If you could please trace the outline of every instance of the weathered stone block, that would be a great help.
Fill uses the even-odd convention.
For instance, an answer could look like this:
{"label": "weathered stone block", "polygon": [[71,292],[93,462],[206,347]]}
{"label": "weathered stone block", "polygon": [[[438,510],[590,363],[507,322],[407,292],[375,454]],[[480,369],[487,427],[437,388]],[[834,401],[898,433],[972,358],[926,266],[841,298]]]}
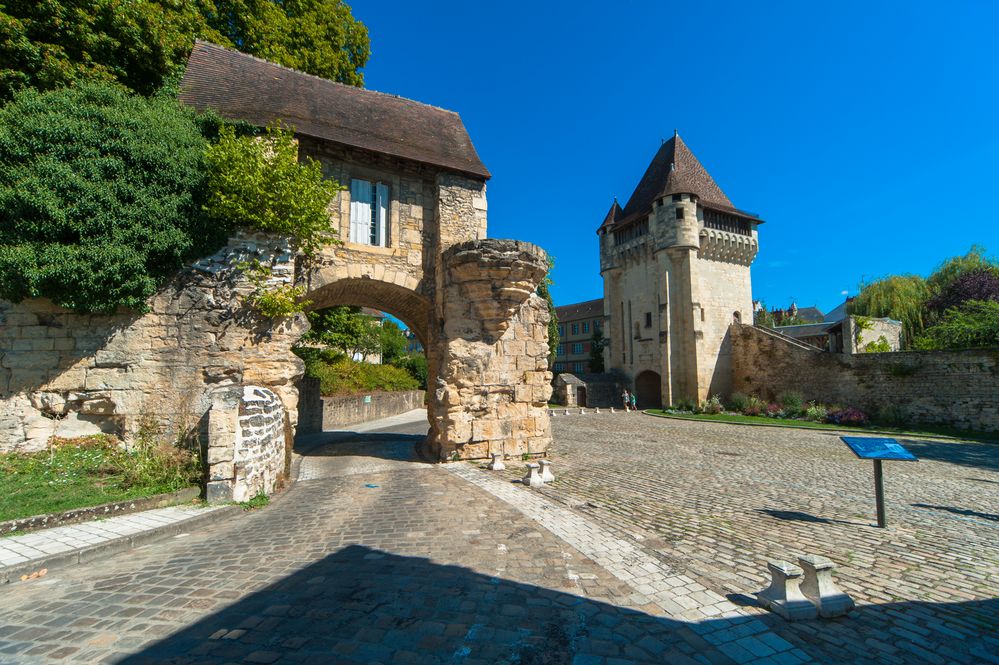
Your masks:
{"label": "weathered stone block", "polygon": [[756,594],[760,603],[766,608],[788,620],[815,619],[818,615],[818,610],[802,593],[800,588],[803,572],[801,568],[785,561],[770,561],[767,565],[772,577],[770,587]]}
{"label": "weathered stone block", "polygon": [[804,572],[804,577],[800,587],[803,593],[816,607],[820,616],[824,618],[832,618],[844,615],[853,609],[855,605],[854,601],[848,595],[837,588],[832,578],[832,573],[836,565],[827,558],[814,555],[807,555],[798,557],[798,562]]}

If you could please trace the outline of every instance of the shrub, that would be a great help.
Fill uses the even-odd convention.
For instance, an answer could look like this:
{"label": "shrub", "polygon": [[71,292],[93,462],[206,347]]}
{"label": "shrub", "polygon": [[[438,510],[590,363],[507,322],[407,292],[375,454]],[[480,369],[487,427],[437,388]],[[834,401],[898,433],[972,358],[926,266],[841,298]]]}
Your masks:
{"label": "shrub", "polygon": [[796,417],[804,411],[805,403],[801,394],[795,391],[785,391],[778,395],[777,401],[782,407],[785,413],[789,417]]}
{"label": "shrub", "polygon": [[741,411],[742,414],[748,416],[758,416],[763,414],[767,408],[767,403],[760,399],[754,396],[749,396],[746,401],[746,402]]}
{"label": "shrub", "polygon": [[783,408],[780,404],[776,403],[769,403],[766,408],[766,416],[773,418],[784,418],[786,414]]}
{"label": "shrub", "polygon": [[827,418],[828,412],[827,408],[820,404],[814,402],[810,402],[805,410],[804,416],[806,420],[817,422],[825,422]]}
{"label": "shrub", "polygon": [[416,353],[409,355],[404,355],[394,359],[390,364],[405,370],[418,382],[421,389],[427,390],[428,372],[426,356],[421,353]]}
{"label": "shrub", "polygon": [[226,231],[208,224],[203,214],[205,141],[192,112],[182,109],[174,99],[135,97],[110,84],[88,83],[44,93],[27,90],[0,110],[0,297],[13,301],[44,296],[62,306],[82,312],[113,313],[119,306],[145,312],[147,298],[188,259],[220,247]]}
{"label": "shrub", "polygon": [[884,335],[880,335],[878,340],[869,342],[863,348],[864,352],[869,353],[885,353],[893,351],[887,339]]}
{"label": "shrub", "polygon": [[869,420],[868,416],[862,411],[855,408],[849,407],[847,408],[838,410],[828,413],[827,418],[828,422],[839,425],[856,426],[860,426],[868,424]]}
{"label": "shrub", "polygon": [[728,399],[727,408],[732,411],[737,412],[742,412],[748,402],[749,397],[743,393],[739,392],[733,392]]}
{"label": "shrub", "polygon": [[419,383],[406,370],[389,365],[379,365],[344,359],[330,364],[320,361],[306,364],[306,375],[319,379],[322,395],[358,394],[379,391],[419,390]]}
{"label": "shrub", "polygon": [[915,348],[923,350],[976,348],[999,346],[999,301],[967,301],[959,308],[948,309],[939,323],[926,329],[915,341]]}
{"label": "shrub", "polygon": [[699,411],[698,405],[696,401],[692,399],[682,399],[674,404],[672,408],[677,411],[694,413],[698,413]]}
{"label": "shrub", "polygon": [[220,127],[218,142],[210,146],[205,155],[208,168],[208,204],[206,209],[211,217],[223,226],[236,226],[293,237],[302,251],[308,255],[314,254],[322,245],[336,242],[332,222],[327,208],[340,189],[336,181],[324,178],[320,163],[309,158],[300,163],[297,144],[291,131],[276,124],[268,128],[264,137],[238,136],[231,126]]}
{"label": "shrub", "polygon": [[908,421],[902,409],[896,405],[885,405],[879,408],[874,419],[877,424],[892,427],[900,427],[906,425]]}
{"label": "shrub", "polygon": [[701,405],[701,412],[709,414],[717,414],[722,413],[724,409],[720,399],[717,395],[712,396]]}

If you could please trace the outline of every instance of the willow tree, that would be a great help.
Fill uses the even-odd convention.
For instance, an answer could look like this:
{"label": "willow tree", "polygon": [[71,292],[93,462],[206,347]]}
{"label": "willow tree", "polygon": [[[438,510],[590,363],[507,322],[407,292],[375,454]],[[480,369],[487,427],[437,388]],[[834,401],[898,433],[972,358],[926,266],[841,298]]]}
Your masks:
{"label": "willow tree", "polygon": [[910,349],[914,339],[922,332],[926,325],[926,304],[932,293],[926,279],[916,275],[893,275],[861,285],[860,293],[850,302],[849,309],[850,314],[879,318],[885,317],[900,321],[903,326],[903,345]]}

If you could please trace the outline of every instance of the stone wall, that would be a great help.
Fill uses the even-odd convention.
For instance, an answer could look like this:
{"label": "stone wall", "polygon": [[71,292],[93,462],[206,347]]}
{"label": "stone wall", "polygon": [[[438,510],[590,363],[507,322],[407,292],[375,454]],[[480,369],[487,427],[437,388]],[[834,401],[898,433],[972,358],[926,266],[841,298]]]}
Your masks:
{"label": "stone wall", "polygon": [[750,325],[733,325],[730,330],[733,353],[733,390],[772,399],[785,390],[796,390],[807,400],[859,408],[874,416],[885,407],[895,407],[906,420],[913,423],[942,424],[964,429],[983,431],[999,431],[999,349],[984,350],[841,354],[825,352]]}
{"label": "stone wall", "polygon": [[[400,414],[425,407],[425,392],[421,390],[385,392],[376,392],[366,395],[345,395],[323,396],[319,395],[318,382],[314,381],[300,383],[299,418],[298,434],[305,434],[333,430],[345,426]],[[318,413],[306,412],[307,405],[311,408],[317,408]],[[301,390],[304,385],[308,391],[315,390],[314,396]]]}
{"label": "stone wall", "polygon": [[432,402],[430,443],[441,460],[448,459],[454,454],[465,459],[487,458],[492,453],[511,455],[545,452],[551,441],[550,423],[546,408],[552,389],[548,362],[547,327],[549,316],[547,305],[535,289],[548,270],[547,255],[533,244],[507,240],[478,240],[455,245],[443,254],[444,284],[441,295],[443,327],[442,351],[428,359],[437,364]]}
{"label": "stone wall", "polygon": [[277,323],[256,317],[243,298],[254,289],[236,265],[253,258],[274,266],[271,283],[284,285],[294,280],[294,254],[286,241],[259,235],[239,235],[222,250],[184,270],[151,300],[146,314],[123,313],[107,316],[76,314],[40,299],[15,304],[0,301],[0,451],[43,449],[51,436],[76,436],[108,431],[129,438],[144,420],[154,420],[173,434],[205,432],[204,418],[211,405],[211,392],[220,387],[250,384],[267,387],[279,395],[294,423],[298,395],[294,383],[304,367],[289,348],[308,327],[303,315]]}
{"label": "stone wall", "polygon": [[285,472],[286,450],[286,412],[279,397],[273,391],[257,386],[234,386],[213,391],[212,405],[208,415],[209,426],[207,454],[208,470],[207,498],[212,503],[227,501],[246,501],[260,494],[271,494]]}

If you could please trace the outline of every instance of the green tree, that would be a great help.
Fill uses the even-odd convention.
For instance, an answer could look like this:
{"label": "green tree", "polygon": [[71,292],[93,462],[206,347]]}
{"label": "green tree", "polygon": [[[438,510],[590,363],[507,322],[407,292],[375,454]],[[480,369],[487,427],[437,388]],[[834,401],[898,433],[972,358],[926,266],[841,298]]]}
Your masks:
{"label": "green tree", "polygon": [[206,143],[192,114],[170,99],[133,97],[114,85],[91,83],[49,92],[26,91],[0,110],[0,297],[15,301],[31,297],[47,297],[70,310],[110,313],[121,306],[143,311],[148,297],[186,260],[219,247],[225,231],[207,223],[202,211]]}
{"label": "green tree", "polygon": [[336,181],[324,178],[320,162],[310,159],[299,162],[297,145],[290,130],[277,126],[269,127],[263,137],[238,136],[231,126],[221,126],[217,143],[210,145],[206,154],[208,169],[208,214],[223,228],[241,227],[293,237],[305,255],[312,255],[323,245],[335,242],[335,233],[327,207],[340,188]]}
{"label": "green tree", "polygon": [[311,328],[302,338],[302,342],[318,344],[351,356],[356,353],[368,355],[380,352],[381,348],[380,329],[372,318],[361,314],[359,307],[345,306],[337,306],[308,312]]}
{"label": "green tree", "polygon": [[899,321],[903,324],[903,346],[910,349],[913,341],[923,330],[927,324],[926,304],[931,292],[926,280],[916,275],[893,275],[862,285],[859,294],[850,302],[848,307],[850,314],[878,318],[886,317]]}
{"label": "green tree", "polygon": [[915,341],[914,347],[922,350],[941,349],[954,349],[992,347],[999,346],[999,301],[968,301],[959,308],[952,308],[946,311],[940,322],[926,329]]}
{"label": "green tree", "polygon": [[411,353],[395,358],[392,362],[393,366],[407,370],[413,378],[417,380],[420,388],[426,390],[428,382],[428,372],[427,359],[423,353]]}
{"label": "green tree", "polygon": [[607,343],[602,331],[602,326],[594,324],[590,342],[589,366],[592,373],[603,373],[605,370],[603,351]]}
{"label": "green tree", "polygon": [[986,271],[999,277],[999,262],[987,255],[985,248],[979,245],[973,245],[965,255],[951,258],[943,262],[930,276],[927,280],[927,286],[933,295],[939,294],[961,276],[970,272]]}
{"label": "green tree", "polygon": [[549,266],[548,271],[545,277],[537,287],[537,292],[545,301],[547,305],[550,317],[548,325],[549,367],[550,369],[554,362],[558,345],[560,341],[557,313],[550,291],[550,288],[553,283],[551,276],[554,266],[554,259],[549,256]]}
{"label": "green tree", "polygon": [[381,356],[381,360],[383,364],[393,364],[395,360],[403,356],[406,352],[407,340],[399,327],[394,321],[386,319],[382,323],[379,332]]}
{"label": "green tree", "polygon": [[9,0],[0,5],[0,102],[10,99],[15,91],[28,87],[48,90],[85,80],[115,80],[141,94],[149,95],[181,71],[196,37],[240,50],[317,76],[357,86],[363,85],[362,70],[371,52],[366,26],[355,20],[348,5],[337,0]]}

